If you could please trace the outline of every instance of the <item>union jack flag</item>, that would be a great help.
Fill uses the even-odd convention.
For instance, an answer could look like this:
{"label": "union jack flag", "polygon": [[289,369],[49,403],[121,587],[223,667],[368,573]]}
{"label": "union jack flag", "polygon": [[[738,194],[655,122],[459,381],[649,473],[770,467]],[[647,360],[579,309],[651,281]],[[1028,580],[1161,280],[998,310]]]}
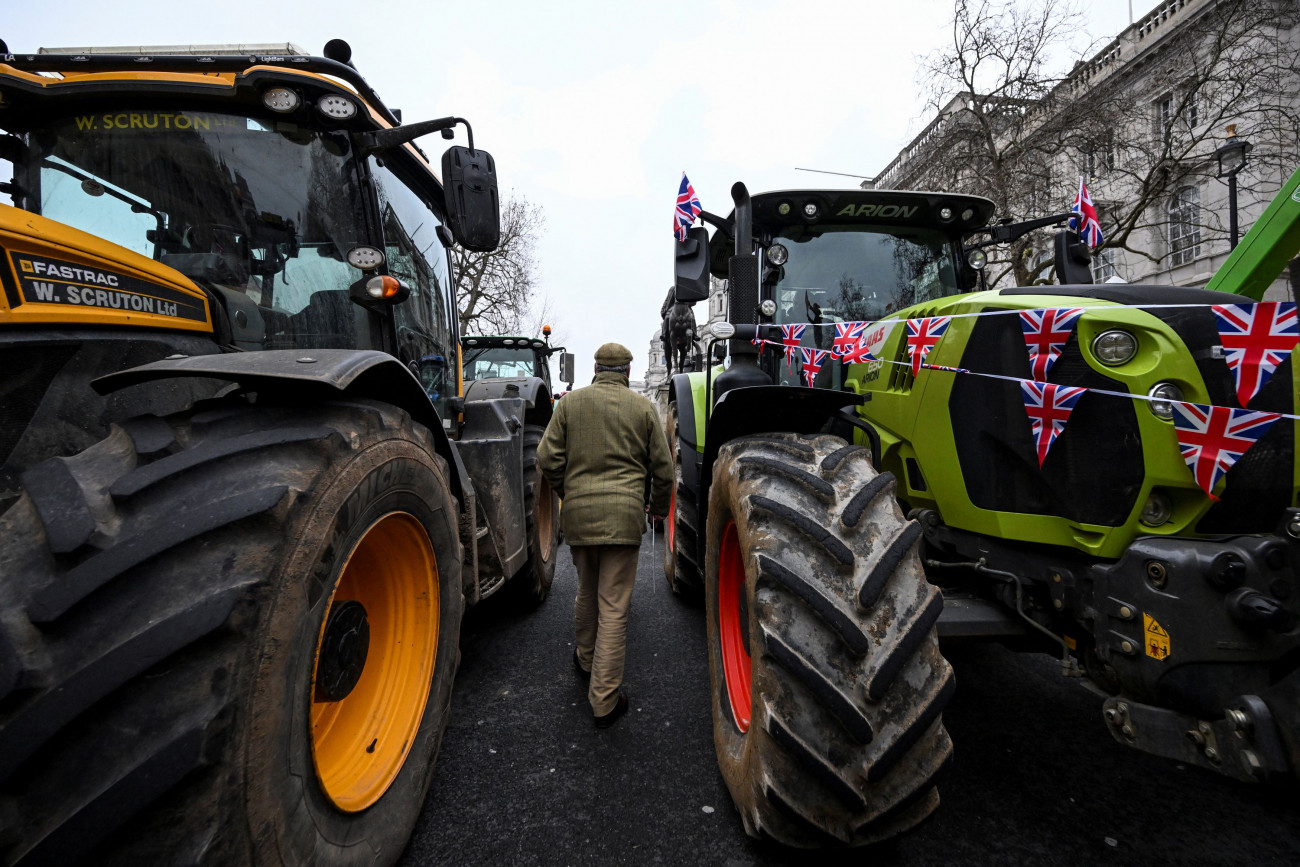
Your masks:
{"label": "union jack flag", "polygon": [[1041,468],[1050,448],[1064,429],[1069,418],[1080,398],[1088,389],[1084,387],[1070,387],[1030,380],[1020,380],[1022,395],[1035,443],[1038,461]]}
{"label": "union jack flag", "polygon": [[1081,175],[1079,188],[1070,210],[1080,216],[1068,220],[1069,228],[1078,231],[1081,239],[1088,243],[1091,248],[1095,249],[1103,243],[1104,239],[1092,199]]}
{"label": "union jack flag", "polygon": [[684,242],[687,238],[687,231],[701,212],[702,206],[684,171],[682,177],[676,202],[674,230],[677,240]]}
{"label": "union jack flag", "polygon": [[803,374],[808,387],[813,387],[815,378],[819,372],[825,358],[829,354],[829,350],[816,349],[808,347],[799,347],[802,356]]}
{"label": "union jack flag", "polygon": [[1174,421],[1182,455],[1197,483],[1212,500],[1219,500],[1211,492],[1218,481],[1269,429],[1281,416],[1275,413],[1171,401],[1175,413]]}
{"label": "union jack flag", "polygon": [[907,319],[907,345],[913,376],[919,375],[921,367],[930,351],[946,331],[951,321],[950,316]]}
{"label": "union jack flag", "polygon": [[1062,352],[1077,321],[1083,312],[1083,308],[1049,308],[1020,311],[1019,315],[1031,365],[1031,373],[1034,380],[1045,381],[1048,373]]}
{"label": "union jack flag", "polygon": [[1246,407],[1275,371],[1278,365],[1285,361],[1300,340],[1296,304],[1292,302],[1262,302],[1253,304],[1213,305],[1219,334],[1228,366],[1234,373],[1238,400],[1241,407]]}
{"label": "union jack flag", "polygon": [[835,323],[835,335],[833,342],[832,354],[836,356],[843,356],[859,344],[868,323],[864,322]]}
{"label": "union jack flag", "polygon": [[783,351],[785,352],[788,369],[791,369],[794,350],[798,348],[806,328],[806,324],[788,324],[781,326]]}

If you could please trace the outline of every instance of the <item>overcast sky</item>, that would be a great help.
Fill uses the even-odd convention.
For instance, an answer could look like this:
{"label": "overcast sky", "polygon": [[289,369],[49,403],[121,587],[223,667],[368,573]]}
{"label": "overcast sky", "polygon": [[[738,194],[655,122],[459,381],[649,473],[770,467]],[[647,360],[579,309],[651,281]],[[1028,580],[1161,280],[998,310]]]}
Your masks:
{"label": "overcast sky", "polygon": [[[16,53],[52,46],[293,42],[316,54],[331,37],[351,43],[354,64],[391,107],[401,108],[406,123],[455,113],[471,121],[477,143],[495,156],[503,194],[520,193],[544,209],[548,225],[538,247],[539,287],[549,299],[555,336],[577,354],[577,386],[587,383],[596,346],[613,339],[634,352],[633,379],[643,377],[660,306],[672,281],[671,218],[681,172],[687,172],[706,210],[729,213],[731,184],[742,179],[751,190],[857,186],[855,179],[796,171],[796,166],[871,176],[883,168],[926,123],[916,73],[918,59],[950,41],[951,0],[693,0],[689,2],[561,2],[466,0],[455,2],[222,2],[131,0],[24,3],[0,0],[0,35]],[[1130,0],[1096,0],[1089,4],[1089,38],[1108,40],[1128,25]],[[435,161],[445,145],[436,134],[422,142]],[[1138,17],[1154,6],[1152,0],[1131,0]],[[1062,208],[1073,192],[1062,190]]]}

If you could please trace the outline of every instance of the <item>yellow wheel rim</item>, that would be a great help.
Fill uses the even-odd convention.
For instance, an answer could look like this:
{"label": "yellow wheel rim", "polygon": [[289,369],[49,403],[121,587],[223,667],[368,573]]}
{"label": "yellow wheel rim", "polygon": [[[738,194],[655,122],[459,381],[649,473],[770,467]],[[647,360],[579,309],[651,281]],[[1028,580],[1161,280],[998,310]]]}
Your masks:
{"label": "yellow wheel rim", "polygon": [[328,614],[320,629],[312,681],[311,741],[315,772],[322,789],[336,807],[349,813],[364,810],[379,800],[400,773],[423,718],[437,656],[439,617],[438,576],[435,555],[425,529],[412,515],[395,511],[379,519],[367,531],[349,555],[329,605],[331,611],[350,602],[363,605],[370,636],[359,677],[346,695],[334,701],[322,697],[317,681],[336,641],[325,642]]}
{"label": "yellow wheel rim", "polygon": [[554,519],[553,510],[553,497],[552,490],[545,478],[539,472],[536,488],[536,517],[539,540],[539,551],[543,562],[550,562],[553,551],[553,523]]}

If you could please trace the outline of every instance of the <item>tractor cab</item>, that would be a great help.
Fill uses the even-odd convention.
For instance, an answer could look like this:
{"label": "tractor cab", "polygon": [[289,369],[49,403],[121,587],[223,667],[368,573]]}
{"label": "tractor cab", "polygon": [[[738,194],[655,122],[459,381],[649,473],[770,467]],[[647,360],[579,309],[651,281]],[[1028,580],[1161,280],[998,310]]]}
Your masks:
{"label": "tractor cab", "polygon": [[471,336],[463,338],[462,373],[466,391],[476,381],[491,379],[510,379],[536,377],[542,379],[553,396],[554,390],[550,365],[551,356],[560,353],[560,377],[571,389],[573,380],[573,355],[564,351],[564,347],[550,347],[549,342],[550,329],[546,327],[542,338],[511,335]]}
{"label": "tractor cab", "polygon": [[[751,198],[751,248],[759,257],[757,310],[733,309],[732,322],[774,326],[813,325],[881,320],[900,309],[979,288],[979,271],[967,262],[967,240],[989,222],[994,204],[983,198],[950,194],[849,190],[771,192]],[[729,260],[735,253],[734,231],[737,218],[735,212],[708,243],[708,257],[714,277],[729,277]],[[793,385],[804,384],[796,366],[780,363],[776,353],[763,353],[759,362],[776,383]],[[835,329],[827,327],[805,327],[798,345],[818,349],[831,349]],[[838,388],[839,365],[827,365],[818,376],[818,386]]]}

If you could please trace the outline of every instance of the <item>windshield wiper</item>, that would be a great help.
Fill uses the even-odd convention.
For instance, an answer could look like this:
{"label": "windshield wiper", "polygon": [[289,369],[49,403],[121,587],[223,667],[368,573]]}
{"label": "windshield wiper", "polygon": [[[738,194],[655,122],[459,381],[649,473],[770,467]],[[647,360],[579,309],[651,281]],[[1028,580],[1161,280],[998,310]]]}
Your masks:
{"label": "windshield wiper", "polygon": [[159,248],[167,220],[166,214],[154,208],[144,199],[119,188],[55,156],[51,156],[41,160],[41,165],[66,174],[80,181],[82,191],[87,195],[96,198],[106,194],[129,205],[133,213],[150,214],[156,219],[157,227],[153,258],[159,259]]}

